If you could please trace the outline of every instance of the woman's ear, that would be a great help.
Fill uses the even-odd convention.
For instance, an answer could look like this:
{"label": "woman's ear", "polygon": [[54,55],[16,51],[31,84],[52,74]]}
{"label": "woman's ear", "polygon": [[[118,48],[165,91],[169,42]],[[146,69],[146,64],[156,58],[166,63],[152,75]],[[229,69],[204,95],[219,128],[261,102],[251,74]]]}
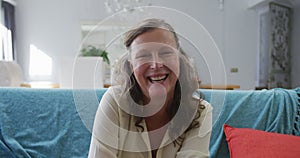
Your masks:
{"label": "woman's ear", "polygon": [[131,62],[130,56],[130,52],[131,51],[127,50],[127,63],[129,66],[132,73],[133,71],[133,66]]}
{"label": "woman's ear", "polygon": [[127,60],[127,63],[129,67],[131,72],[133,72],[133,66],[131,62],[132,61]]}
{"label": "woman's ear", "polygon": [[129,62],[131,72],[133,73],[133,64],[132,66],[131,62]]}

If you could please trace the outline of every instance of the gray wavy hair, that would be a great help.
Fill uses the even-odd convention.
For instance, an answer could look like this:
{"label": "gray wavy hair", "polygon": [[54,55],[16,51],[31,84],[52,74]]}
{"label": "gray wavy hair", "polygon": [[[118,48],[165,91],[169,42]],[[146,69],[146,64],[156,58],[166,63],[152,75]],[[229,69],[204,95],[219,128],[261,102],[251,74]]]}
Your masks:
{"label": "gray wavy hair", "polygon": [[[116,72],[114,78],[116,84],[121,86],[124,94],[128,95],[130,97],[137,103],[143,100],[142,98],[144,97],[141,90],[131,69],[129,59],[131,54],[129,53],[132,42],[140,35],[146,32],[149,32],[155,29],[164,29],[169,31],[173,34],[176,45],[180,53],[180,59],[179,57],[180,67],[180,71],[179,78],[176,83],[174,97],[172,104],[168,110],[168,115],[173,118],[177,112],[180,107],[180,115],[177,120],[172,118],[172,121],[176,123],[176,127],[173,122],[170,128],[170,136],[176,139],[175,143],[181,146],[184,139],[184,134],[191,129],[194,128],[200,127],[200,123],[196,120],[200,117],[203,106],[200,108],[194,108],[200,104],[192,98],[193,93],[198,89],[198,84],[196,72],[187,55],[180,46],[179,42],[178,37],[172,26],[161,19],[146,19],[135,26],[125,33],[124,38],[124,44],[127,50],[127,52],[121,56],[116,65]],[[186,122],[187,121],[192,122],[188,127],[184,129],[179,129],[187,126],[176,122]],[[139,125],[143,118],[138,118],[135,124],[136,126],[141,128],[144,130],[142,126]],[[194,116],[193,120],[190,120],[190,116]],[[195,110],[192,109],[199,109]]]}

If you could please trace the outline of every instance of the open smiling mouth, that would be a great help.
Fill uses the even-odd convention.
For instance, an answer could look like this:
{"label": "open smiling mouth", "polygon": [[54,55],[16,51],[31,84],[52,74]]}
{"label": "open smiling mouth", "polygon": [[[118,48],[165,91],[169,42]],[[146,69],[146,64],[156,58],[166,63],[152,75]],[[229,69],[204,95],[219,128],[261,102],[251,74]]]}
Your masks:
{"label": "open smiling mouth", "polygon": [[166,80],[168,76],[168,74],[159,76],[152,77],[148,77],[148,79],[149,79],[151,83],[156,82],[160,82]]}

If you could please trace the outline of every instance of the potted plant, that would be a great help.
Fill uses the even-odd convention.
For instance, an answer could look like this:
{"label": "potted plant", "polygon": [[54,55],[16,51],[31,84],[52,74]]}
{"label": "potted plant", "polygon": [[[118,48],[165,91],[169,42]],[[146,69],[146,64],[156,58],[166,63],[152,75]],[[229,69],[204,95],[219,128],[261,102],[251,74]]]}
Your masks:
{"label": "potted plant", "polygon": [[110,62],[110,61],[108,57],[108,53],[107,51],[96,47],[91,45],[86,46],[88,47],[84,47],[81,51],[81,55],[79,55],[84,57],[89,56],[97,56],[102,57],[103,61],[107,63],[109,66]]}

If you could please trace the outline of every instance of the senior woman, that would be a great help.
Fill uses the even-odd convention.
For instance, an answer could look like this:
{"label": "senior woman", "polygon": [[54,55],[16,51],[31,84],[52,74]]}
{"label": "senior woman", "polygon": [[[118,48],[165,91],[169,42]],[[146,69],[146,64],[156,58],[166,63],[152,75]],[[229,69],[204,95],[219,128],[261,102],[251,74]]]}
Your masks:
{"label": "senior woman", "polygon": [[102,98],[95,117],[93,130],[89,154],[89,158],[100,157],[104,157],[111,158],[115,157],[124,158],[160,158],[209,157],[209,143],[211,132],[212,107],[209,103],[202,99],[201,95],[197,92],[198,85],[196,73],[188,57],[182,50],[179,44],[177,35],[171,25],[160,19],[146,19],[135,26],[125,33],[124,43],[126,47],[127,51],[121,58],[117,66],[116,85],[109,88]]}

